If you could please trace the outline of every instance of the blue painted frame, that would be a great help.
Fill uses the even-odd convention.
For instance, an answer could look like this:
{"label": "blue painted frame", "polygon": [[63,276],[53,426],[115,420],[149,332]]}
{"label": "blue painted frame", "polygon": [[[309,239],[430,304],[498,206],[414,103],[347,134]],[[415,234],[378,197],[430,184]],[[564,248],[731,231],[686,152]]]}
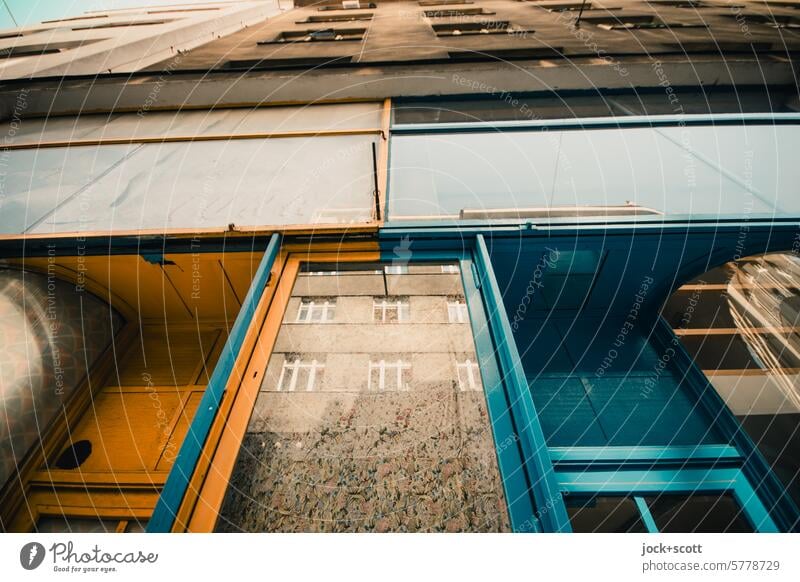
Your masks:
{"label": "blue painted frame", "polygon": [[214,370],[191,423],[155,508],[146,528],[147,533],[166,533],[171,531],[179,509],[187,490],[189,483],[218,410],[226,387],[257,306],[268,283],[271,270],[280,248],[281,238],[280,234],[273,234],[269,242],[220,355],[218,362]]}

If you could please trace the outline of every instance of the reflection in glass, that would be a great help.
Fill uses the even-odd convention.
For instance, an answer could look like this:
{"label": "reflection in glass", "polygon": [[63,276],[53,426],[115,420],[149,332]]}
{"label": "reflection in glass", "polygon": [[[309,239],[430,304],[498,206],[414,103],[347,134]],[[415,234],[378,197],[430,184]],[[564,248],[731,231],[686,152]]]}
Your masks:
{"label": "reflection in glass", "polygon": [[800,504],[800,259],[795,254],[774,253],[742,259],[723,265],[684,285],[666,303],[663,313],[694,360],[705,372],[711,383],[741,423],[796,503]]}
{"label": "reflection in glass", "polygon": [[800,202],[793,189],[800,180],[800,166],[790,161],[800,145],[800,135],[794,126],[752,125],[744,126],[717,126],[534,130],[411,134],[396,133],[392,139],[389,209],[390,219],[443,220],[502,218],[545,222],[552,219],[595,220],[611,217],[633,220],[659,218],[659,214],[723,216],[729,215],[764,216],[794,212],[800,209]]}
{"label": "reflection in glass", "polygon": [[[337,265],[335,271],[319,264],[309,265],[298,275],[261,387],[218,522],[219,531],[324,531],[343,532],[422,531],[505,531],[510,528],[491,428],[470,326],[449,322],[448,300],[464,294],[459,271],[435,265],[410,265],[400,274],[391,274],[373,264]],[[297,309],[308,297],[335,297],[336,312],[334,321],[296,323]],[[403,325],[386,325],[384,321],[403,321]]]}

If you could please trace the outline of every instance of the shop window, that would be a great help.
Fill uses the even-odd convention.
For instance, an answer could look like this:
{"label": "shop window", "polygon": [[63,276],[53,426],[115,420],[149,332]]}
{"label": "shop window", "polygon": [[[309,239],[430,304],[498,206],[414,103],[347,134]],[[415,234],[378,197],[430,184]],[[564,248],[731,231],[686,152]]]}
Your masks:
{"label": "shop window", "polygon": [[[489,415],[470,326],[448,323],[443,309],[448,298],[465,296],[461,278],[443,271],[439,263],[410,263],[407,272],[386,277],[382,262],[345,263],[339,253],[337,262],[300,264],[286,304],[292,310],[274,336],[262,334],[260,341],[274,342],[272,353],[257,374],[257,397],[229,480],[216,525],[217,531],[339,532],[508,531],[510,527]],[[313,328],[293,324],[295,301],[320,296],[336,298],[338,325]],[[300,376],[313,360],[324,364],[324,383],[306,391],[308,376]],[[404,320],[403,329],[383,324],[391,320]],[[419,321],[408,318],[411,304],[420,315]],[[294,391],[287,387],[296,373]],[[434,326],[425,314],[436,314]],[[328,276],[307,276],[326,271]],[[379,293],[388,285],[390,294]]]}
{"label": "shop window", "polygon": [[666,302],[662,313],[687,351],[752,439],[776,476],[796,503],[800,504],[800,258],[790,253],[773,253],[739,259],[712,270],[683,285]]}

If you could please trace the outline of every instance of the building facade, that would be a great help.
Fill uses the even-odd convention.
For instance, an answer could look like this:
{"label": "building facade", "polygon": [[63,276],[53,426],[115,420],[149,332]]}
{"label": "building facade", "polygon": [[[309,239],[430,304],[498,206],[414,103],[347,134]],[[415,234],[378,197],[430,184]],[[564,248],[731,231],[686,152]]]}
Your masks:
{"label": "building facade", "polygon": [[800,529],[800,320],[800,171],[792,158],[800,143],[796,56],[800,46],[800,3],[787,0],[426,1],[241,2],[95,14],[3,35],[0,105],[3,150],[0,159],[0,395],[0,525],[4,531],[125,531],[774,532]]}

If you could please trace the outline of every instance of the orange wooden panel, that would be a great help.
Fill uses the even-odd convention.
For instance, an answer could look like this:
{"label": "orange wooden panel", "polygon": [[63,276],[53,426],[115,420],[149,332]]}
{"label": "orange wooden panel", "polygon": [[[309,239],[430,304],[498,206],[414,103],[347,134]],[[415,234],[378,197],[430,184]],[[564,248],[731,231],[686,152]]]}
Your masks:
{"label": "orange wooden panel", "polygon": [[134,343],[129,352],[121,358],[119,366],[119,379],[112,378],[110,385],[132,386],[157,385],[161,386],[194,384],[206,357],[214,351],[220,334],[218,330],[205,331],[189,330],[173,330],[168,328],[147,326],[143,329],[140,341]]}
{"label": "orange wooden panel", "polygon": [[169,471],[172,467],[181,445],[203,395],[203,391],[193,391],[186,396],[184,405],[179,412],[167,442],[156,465],[157,471]]}
{"label": "orange wooden panel", "polygon": [[192,253],[170,255],[169,260],[172,264],[165,264],[163,268],[169,279],[196,320],[234,321],[241,305],[232,285],[223,269],[216,253],[210,254]]}
{"label": "orange wooden panel", "polygon": [[181,392],[177,388],[172,392],[154,392],[144,389],[140,392],[104,392],[95,398],[93,409],[86,414],[72,434],[72,441],[89,440],[92,444],[92,453],[77,471],[97,472],[132,471],[147,471],[154,470],[169,437],[172,420],[183,405]]}

